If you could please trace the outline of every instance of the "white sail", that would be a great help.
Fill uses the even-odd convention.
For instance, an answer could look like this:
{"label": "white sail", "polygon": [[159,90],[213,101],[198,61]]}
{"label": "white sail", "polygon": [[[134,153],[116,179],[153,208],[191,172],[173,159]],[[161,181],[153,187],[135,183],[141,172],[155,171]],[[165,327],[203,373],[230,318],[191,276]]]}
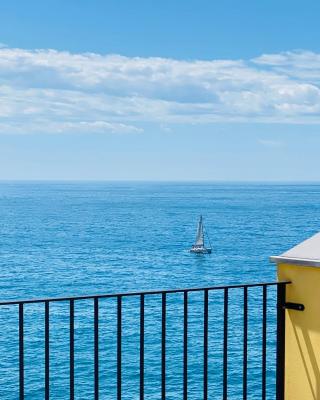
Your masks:
{"label": "white sail", "polygon": [[204,234],[203,227],[202,216],[200,216],[200,219],[198,225],[197,234],[195,244],[197,246],[204,246]]}
{"label": "white sail", "polygon": [[[196,239],[195,243],[191,246],[190,252],[198,254],[211,254],[212,251],[211,246],[207,248],[204,243],[204,229],[202,216],[200,216],[199,223],[198,223]],[[209,242],[210,244],[210,239]]]}

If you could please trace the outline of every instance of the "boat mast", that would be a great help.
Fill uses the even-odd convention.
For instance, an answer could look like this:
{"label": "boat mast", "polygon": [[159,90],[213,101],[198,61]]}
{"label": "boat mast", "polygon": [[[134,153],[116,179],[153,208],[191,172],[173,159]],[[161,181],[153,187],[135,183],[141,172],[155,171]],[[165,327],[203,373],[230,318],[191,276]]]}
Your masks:
{"label": "boat mast", "polygon": [[204,235],[203,224],[202,215],[200,215],[200,217],[198,225],[196,240],[195,245],[198,246],[204,246]]}

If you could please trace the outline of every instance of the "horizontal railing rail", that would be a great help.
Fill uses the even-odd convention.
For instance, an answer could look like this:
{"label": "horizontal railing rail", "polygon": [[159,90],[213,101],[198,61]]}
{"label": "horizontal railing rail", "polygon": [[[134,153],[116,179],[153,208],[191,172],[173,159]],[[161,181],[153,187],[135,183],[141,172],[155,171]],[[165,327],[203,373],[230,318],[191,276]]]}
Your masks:
{"label": "horizontal railing rail", "polygon": [[266,400],[267,391],[267,291],[269,287],[275,287],[277,291],[276,299],[277,303],[275,311],[276,319],[276,346],[275,350],[276,376],[275,400],[283,400],[284,390],[284,368],[285,290],[288,281],[276,282],[255,283],[178,289],[143,291],[139,292],[102,294],[95,295],[0,301],[0,310],[6,306],[18,306],[18,327],[19,337],[18,341],[19,395],[20,400],[25,399],[25,323],[24,319],[26,304],[44,303],[44,400],[50,400],[51,371],[50,304],[58,302],[68,302],[69,328],[69,347],[68,351],[69,363],[69,392],[68,396],[71,400],[75,399],[75,333],[77,329],[75,322],[75,302],[83,300],[93,300],[93,393],[94,399],[98,400],[101,393],[100,384],[100,353],[99,349],[101,336],[100,325],[102,318],[100,314],[100,300],[111,298],[116,299],[116,335],[114,339],[116,343],[116,400],[122,400],[123,393],[123,299],[130,297],[139,297],[139,316],[136,322],[139,328],[139,400],[145,400],[145,375],[146,371],[145,358],[145,322],[146,298],[150,296],[160,296],[161,301],[160,305],[161,317],[160,329],[161,333],[159,361],[161,380],[160,398],[165,400],[167,396],[167,338],[168,332],[167,309],[167,300],[170,294],[182,294],[183,306],[183,314],[181,320],[181,324],[183,328],[181,357],[182,363],[182,388],[181,399],[185,400],[189,398],[188,386],[189,382],[189,372],[188,368],[189,354],[189,294],[202,291],[201,308],[202,340],[202,400],[208,400],[209,380],[209,330],[210,326],[209,315],[209,293],[215,291],[223,291],[223,313],[221,320],[223,325],[222,374],[222,399],[227,400],[229,387],[228,374],[229,352],[229,324],[230,312],[229,295],[233,289],[242,292],[241,301],[242,309],[242,347],[242,371],[242,388],[241,399],[246,400],[248,396],[248,293],[251,288],[262,288],[262,313],[261,318],[262,326],[261,361],[261,399]]}
{"label": "horizontal railing rail", "polygon": [[286,285],[292,283],[289,281],[280,281],[278,282],[272,282],[254,283],[242,284],[201,287],[177,289],[158,290],[126,292],[120,293],[94,294],[90,295],[76,296],[69,296],[42,298],[28,299],[6,300],[0,300],[0,306],[6,305],[38,303],[43,303],[47,301],[52,302],[62,301],[77,300],[87,300],[97,298],[102,298],[123,297],[145,295],[157,295],[164,293],[168,294],[190,292],[197,292],[206,290],[210,291],[228,289],[246,288],[269,286],[277,286],[282,284]]}

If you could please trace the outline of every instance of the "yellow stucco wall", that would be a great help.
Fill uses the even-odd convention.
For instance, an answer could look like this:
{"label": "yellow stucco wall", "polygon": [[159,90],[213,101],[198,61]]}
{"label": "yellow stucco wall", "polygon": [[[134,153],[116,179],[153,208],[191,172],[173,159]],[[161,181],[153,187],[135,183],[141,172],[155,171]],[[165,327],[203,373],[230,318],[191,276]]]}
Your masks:
{"label": "yellow stucco wall", "polygon": [[302,312],[291,310],[286,310],[286,335],[285,388],[285,400],[320,400],[320,267],[315,267],[281,264],[278,267],[278,276],[279,280],[288,280],[293,283],[287,286],[287,291],[286,302],[303,303],[306,309]]}

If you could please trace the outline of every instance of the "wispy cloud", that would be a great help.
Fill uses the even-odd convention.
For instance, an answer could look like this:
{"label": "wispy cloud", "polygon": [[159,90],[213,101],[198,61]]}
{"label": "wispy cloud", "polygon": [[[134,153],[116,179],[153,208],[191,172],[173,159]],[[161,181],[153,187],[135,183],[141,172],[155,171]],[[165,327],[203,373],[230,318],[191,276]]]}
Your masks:
{"label": "wispy cloud", "polygon": [[304,51],[262,55],[252,60],[239,60],[185,61],[161,58],[126,57],[118,55],[103,55],[90,53],[74,54],[52,50],[24,50],[0,46],[0,133],[61,132],[138,132],[143,122],[155,122],[162,126],[168,126],[172,123],[258,122],[297,123],[320,123],[320,54]]}
{"label": "wispy cloud", "polygon": [[265,147],[278,148],[283,147],[283,142],[277,140],[265,139],[259,139],[259,143],[263,146]]}

